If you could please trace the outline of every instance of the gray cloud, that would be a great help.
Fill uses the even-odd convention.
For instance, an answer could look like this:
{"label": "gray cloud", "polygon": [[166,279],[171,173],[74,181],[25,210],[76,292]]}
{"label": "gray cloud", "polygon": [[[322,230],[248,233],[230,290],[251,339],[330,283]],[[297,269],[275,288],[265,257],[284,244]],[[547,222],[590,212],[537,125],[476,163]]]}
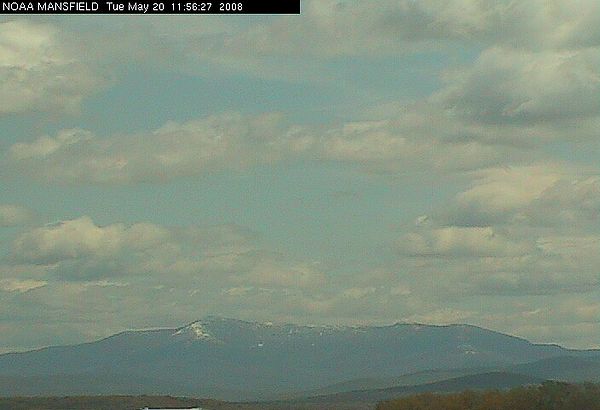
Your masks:
{"label": "gray cloud", "polygon": [[398,243],[401,254],[416,258],[410,265],[403,258],[398,262],[403,268],[419,272],[419,282],[430,283],[426,278],[436,278],[439,293],[449,295],[505,295],[515,297],[525,295],[560,295],[596,292],[600,286],[600,277],[597,268],[600,254],[597,218],[599,196],[596,176],[583,174],[581,169],[552,163],[510,168],[493,168],[475,172],[471,186],[456,195],[453,200],[430,215],[418,218],[416,227],[404,235]]}
{"label": "gray cloud", "polygon": [[478,1],[458,0],[446,1],[432,0],[414,1],[336,0],[318,1],[305,1],[302,17],[284,17],[275,19],[224,35],[220,40],[219,47],[207,48],[239,57],[283,55],[287,56],[308,55],[320,58],[354,55],[376,55],[415,51],[428,46],[438,48],[455,43],[478,45],[502,44],[535,50],[542,48],[553,49],[566,49],[598,46],[600,42],[600,32],[597,28],[599,11],[597,3],[592,0],[564,3],[536,0],[518,3],[509,0],[497,1],[484,0]]}
{"label": "gray cloud", "polygon": [[495,47],[482,52],[473,66],[457,72],[447,78],[449,86],[433,97],[448,109],[472,119],[492,124],[535,124],[545,122],[558,122],[600,116],[600,105],[597,96],[600,91],[600,48],[586,49],[574,51],[548,51],[532,52],[515,49]]}

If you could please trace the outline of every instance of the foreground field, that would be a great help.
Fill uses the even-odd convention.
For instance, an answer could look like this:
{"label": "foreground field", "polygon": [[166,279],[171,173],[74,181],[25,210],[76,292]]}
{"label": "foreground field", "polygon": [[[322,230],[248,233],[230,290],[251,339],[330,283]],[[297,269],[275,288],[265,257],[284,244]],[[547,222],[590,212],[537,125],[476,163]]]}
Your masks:
{"label": "foreground field", "polygon": [[489,391],[479,392],[467,391],[456,394],[436,394],[428,393],[406,397],[378,404],[377,410],[600,410],[600,385],[587,383],[578,385],[554,382],[546,382],[538,386],[521,387],[505,391]]}
{"label": "foreground field", "polygon": [[212,400],[184,398],[167,396],[92,396],[70,397],[27,398],[0,398],[0,410],[115,410],[137,410],[144,407],[157,408],[186,408],[197,407],[208,410],[319,410],[323,409],[348,410],[600,410],[600,385],[588,383],[578,385],[556,382],[544,382],[543,384],[515,388],[508,390],[469,390],[458,393],[427,393],[410,395],[379,403],[347,400],[341,401],[308,399],[272,402],[237,403]]}
{"label": "foreground field", "polygon": [[82,396],[80,397],[34,397],[12,398],[0,398],[0,410],[62,410],[66,409],[73,410],[112,410],[117,409],[130,410],[143,408],[147,406],[168,408],[181,407],[201,407],[210,406],[209,409],[213,409],[219,408],[214,401],[171,397],[166,396]]}
{"label": "foreground field", "polygon": [[[0,410],[116,410],[138,410],[145,407],[156,408],[186,408],[197,407],[208,410],[316,410],[326,408],[332,408],[319,403],[302,403],[282,402],[260,403],[232,403],[210,400],[172,397],[168,396],[83,396],[79,397],[48,397],[0,398]],[[334,408],[342,410],[364,410],[373,409],[375,405],[369,405],[362,403],[336,403]]]}

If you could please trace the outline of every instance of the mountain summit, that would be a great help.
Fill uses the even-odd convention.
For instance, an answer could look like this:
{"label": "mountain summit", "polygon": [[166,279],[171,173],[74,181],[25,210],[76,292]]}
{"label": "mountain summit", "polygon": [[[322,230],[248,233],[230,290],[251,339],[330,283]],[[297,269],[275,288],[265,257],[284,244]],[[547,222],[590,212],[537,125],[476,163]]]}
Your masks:
{"label": "mountain summit", "polygon": [[436,326],[419,324],[397,324],[386,326],[315,326],[251,322],[217,317],[209,317],[178,328],[123,332],[96,342],[64,347],[51,347],[29,352],[0,355],[0,394],[8,395],[124,394],[180,394],[235,399],[270,397],[286,392],[305,391],[355,379],[388,378],[423,371],[461,369],[496,369],[567,356],[584,360],[600,357],[599,352],[570,350],[554,345],[537,345],[523,339],[469,325]]}

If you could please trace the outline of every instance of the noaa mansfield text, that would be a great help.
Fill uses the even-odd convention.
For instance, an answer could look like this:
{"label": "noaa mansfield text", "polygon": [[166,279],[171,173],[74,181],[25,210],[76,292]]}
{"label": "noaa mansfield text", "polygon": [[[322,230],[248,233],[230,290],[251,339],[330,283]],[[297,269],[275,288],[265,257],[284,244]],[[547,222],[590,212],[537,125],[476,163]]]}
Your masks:
{"label": "noaa mansfield text", "polygon": [[300,14],[300,0],[251,0],[194,2],[186,1],[62,1],[55,2],[41,1],[11,1],[1,0],[0,14],[7,14]]}

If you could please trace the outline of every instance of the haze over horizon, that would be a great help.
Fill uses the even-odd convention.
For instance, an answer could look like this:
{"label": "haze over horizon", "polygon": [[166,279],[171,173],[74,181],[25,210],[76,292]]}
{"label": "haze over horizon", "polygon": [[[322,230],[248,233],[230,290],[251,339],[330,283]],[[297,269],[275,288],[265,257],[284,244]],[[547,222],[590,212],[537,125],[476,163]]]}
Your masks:
{"label": "haze over horizon", "polygon": [[303,0],[301,16],[70,16],[0,17],[0,353],[91,341],[128,329],[175,327],[212,315],[251,320],[306,324],[467,323],[541,343],[556,343],[569,348],[600,348],[600,3],[594,0],[561,1],[411,0]]}

